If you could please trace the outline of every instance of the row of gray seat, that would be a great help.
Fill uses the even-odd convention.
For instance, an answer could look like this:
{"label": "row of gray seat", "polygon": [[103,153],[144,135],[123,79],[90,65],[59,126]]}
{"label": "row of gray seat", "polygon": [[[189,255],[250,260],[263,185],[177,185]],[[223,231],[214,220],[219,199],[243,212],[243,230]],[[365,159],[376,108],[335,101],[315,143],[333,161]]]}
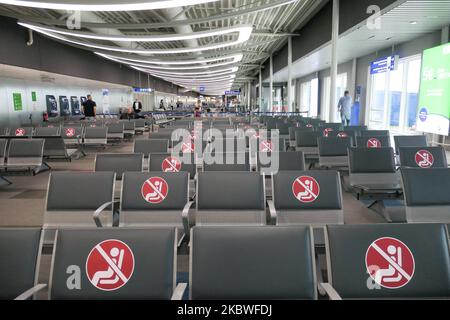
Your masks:
{"label": "row of gray seat", "polygon": [[[194,300],[217,299],[318,299],[319,292],[331,299],[399,299],[450,298],[450,262],[447,227],[440,224],[415,224],[393,225],[378,224],[374,225],[330,225],[325,228],[328,282],[322,283],[316,272],[313,232],[307,226],[247,227],[196,227],[191,230],[189,285],[189,298]],[[188,284],[179,282],[177,271],[177,233],[171,228],[130,229],[126,228],[105,228],[100,230],[84,229],[59,229],[56,235],[49,281],[48,298],[56,299],[181,299]],[[0,282],[0,299],[27,299],[48,286],[38,282],[42,238],[40,229],[0,229]],[[379,256],[373,249],[379,250]]]}
{"label": "row of gray seat", "polygon": [[45,168],[49,169],[50,167],[43,161],[44,153],[44,147],[45,139],[11,139],[8,144],[8,139],[0,139],[0,169],[7,171],[25,170],[30,172],[34,175]]}

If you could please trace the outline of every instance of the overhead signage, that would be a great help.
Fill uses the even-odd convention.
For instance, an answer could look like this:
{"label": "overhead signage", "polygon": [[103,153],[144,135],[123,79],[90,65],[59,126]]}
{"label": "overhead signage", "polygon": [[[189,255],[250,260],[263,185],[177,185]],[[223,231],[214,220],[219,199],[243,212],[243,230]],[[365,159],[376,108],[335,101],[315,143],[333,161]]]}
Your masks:
{"label": "overhead signage", "polygon": [[223,94],[230,96],[236,95],[240,95],[242,93],[238,90],[233,90],[235,91],[225,91],[225,93]]}
{"label": "overhead signage", "polygon": [[372,75],[375,74],[384,73],[388,71],[388,70],[392,71],[397,70],[399,58],[398,54],[394,56],[391,56],[380,59],[372,62],[371,64],[370,71]]}
{"label": "overhead signage", "polygon": [[134,92],[139,93],[150,93],[154,91],[152,88],[142,88],[134,87],[133,90],[134,88]]}

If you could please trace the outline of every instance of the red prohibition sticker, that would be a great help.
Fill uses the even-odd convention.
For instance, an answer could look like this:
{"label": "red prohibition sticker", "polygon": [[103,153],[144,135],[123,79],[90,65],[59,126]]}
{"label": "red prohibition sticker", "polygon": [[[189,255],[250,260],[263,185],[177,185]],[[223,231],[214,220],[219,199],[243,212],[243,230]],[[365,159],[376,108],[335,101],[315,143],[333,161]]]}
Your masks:
{"label": "red prohibition sticker", "polygon": [[24,136],[25,134],[25,129],[21,128],[17,128],[15,131],[15,136]]}
{"label": "red prohibition sticker", "polygon": [[162,168],[163,172],[179,172],[181,169],[181,161],[176,157],[168,156],[170,157],[165,158],[162,163]]}
{"label": "red prohibition sticker", "polygon": [[382,147],[381,143],[378,139],[374,138],[370,138],[367,142],[367,148],[380,148]]}
{"label": "red prohibition sticker", "polygon": [[183,153],[190,153],[194,152],[194,149],[195,147],[193,142],[186,142],[188,143],[183,142],[182,145],[181,149]]}
{"label": "red prohibition sticker", "polygon": [[415,155],[415,161],[418,166],[422,168],[429,168],[433,166],[434,164],[434,157],[429,151],[423,150],[419,150]]}
{"label": "red prohibition sticker", "polygon": [[157,204],[162,202],[166,199],[169,190],[167,182],[163,178],[159,177],[151,177],[144,182],[141,188],[141,194],[145,201],[152,204]]}
{"label": "red prohibition sticker", "polygon": [[323,135],[326,137],[328,137],[330,132],[331,132],[335,131],[331,128],[327,128],[323,131]]}
{"label": "red prohibition sticker", "polygon": [[384,237],[376,240],[371,244],[367,250],[365,258],[367,272],[369,273],[371,278],[379,285],[388,289],[397,289],[406,285],[412,280],[415,269],[415,262],[413,254],[406,244],[396,238]]}
{"label": "red prohibition sticker", "polygon": [[320,186],[316,179],[310,176],[301,176],[294,181],[292,185],[292,190],[294,197],[298,200],[303,203],[311,203],[317,200],[319,196],[320,192]]}
{"label": "red prohibition sticker", "polygon": [[125,285],[131,278],[134,270],[135,261],[133,252],[127,244],[119,240],[114,239],[110,239],[99,243],[90,252],[86,261],[86,273],[89,280],[94,287],[104,291],[113,291],[118,289]]}
{"label": "red prohibition sticker", "polygon": [[259,145],[259,148],[261,152],[273,152],[272,145],[271,141],[265,140],[266,141],[261,141]]}
{"label": "red prohibition sticker", "polygon": [[65,132],[66,137],[73,137],[75,134],[75,129],[73,128],[67,128],[66,127]]}
{"label": "red prohibition sticker", "polygon": [[306,126],[307,128],[311,128],[314,126],[311,124],[307,124]]}
{"label": "red prohibition sticker", "polygon": [[342,138],[347,138],[348,136],[349,135],[345,132],[339,132],[337,135],[337,137]]}

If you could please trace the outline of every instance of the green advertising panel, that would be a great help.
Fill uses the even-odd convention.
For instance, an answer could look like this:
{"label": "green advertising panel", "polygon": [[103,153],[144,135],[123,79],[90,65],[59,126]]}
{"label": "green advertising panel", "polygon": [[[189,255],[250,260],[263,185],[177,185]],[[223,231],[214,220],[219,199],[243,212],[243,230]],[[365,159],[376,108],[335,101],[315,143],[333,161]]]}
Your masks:
{"label": "green advertising panel", "polygon": [[22,111],[23,108],[22,103],[22,98],[21,93],[13,93],[13,99],[14,111]]}
{"label": "green advertising panel", "polygon": [[37,100],[36,92],[34,91],[32,91],[31,94],[32,98],[32,102],[36,102]]}
{"label": "green advertising panel", "polygon": [[441,46],[425,50],[423,56],[419,104],[418,108],[417,131],[442,135],[449,136],[450,120],[450,43]]}

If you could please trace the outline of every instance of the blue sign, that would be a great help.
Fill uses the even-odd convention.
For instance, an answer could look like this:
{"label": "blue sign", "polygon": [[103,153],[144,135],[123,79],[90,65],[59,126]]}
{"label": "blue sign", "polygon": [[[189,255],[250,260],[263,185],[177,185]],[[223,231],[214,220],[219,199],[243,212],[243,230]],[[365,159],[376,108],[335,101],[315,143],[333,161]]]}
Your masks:
{"label": "blue sign", "polygon": [[134,87],[133,90],[134,88],[134,92],[139,93],[149,93],[153,92],[153,89],[151,88],[142,88]]}
{"label": "blue sign", "polygon": [[232,96],[235,95],[239,95],[242,93],[238,90],[234,90],[236,91],[225,91],[225,93],[223,94]]}
{"label": "blue sign", "polygon": [[428,116],[428,112],[427,108],[422,108],[419,112],[419,119],[423,122],[425,122],[427,120]]}
{"label": "blue sign", "polygon": [[375,61],[371,63],[370,72],[372,75],[375,74],[384,73],[388,71],[388,70],[393,71],[397,69],[399,57],[398,55],[394,56],[386,57],[385,58]]}
{"label": "blue sign", "polygon": [[205,90],[205,88],[206,87],[203,86],[199,87],[199,91],[202,92],[206,91]]}

